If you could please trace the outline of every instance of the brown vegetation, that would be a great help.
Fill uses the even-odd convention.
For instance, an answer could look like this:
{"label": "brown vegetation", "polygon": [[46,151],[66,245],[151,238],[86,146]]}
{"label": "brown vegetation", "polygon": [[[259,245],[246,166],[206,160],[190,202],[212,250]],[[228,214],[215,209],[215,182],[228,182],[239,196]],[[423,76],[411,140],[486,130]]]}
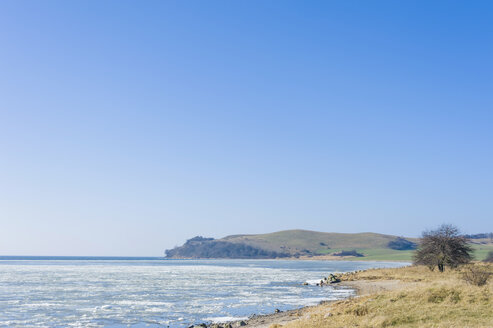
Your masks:
{"label": "brown vegetation", "polygon": [[294,328],[370,327],[474,327],[493,327],[493,281],[488,281],[482,286],[472,285],[463,280],[464,274],[473,268],[484,272],[493,272],[493,264],[476,263],[470,266],[462,267],[442,273],[435,271],[430,271],[424,266],[413,266],[395,269],[376,269],[340,275],[342,282],[364,282],[368,285],[384,282],[386,286],[391,286],[390,282],[394,282],[392,290],[384,289],[367,295],[319,306],[312,309],[300,319],[277,327]]}
{"label": "brown vegetation", "polygon": [[477,286],[482,286],[486,285],[489,279],[492,274],[486,266],[472,265],[474,266],[469,266],[463,270],[463,279],[468,283]]}

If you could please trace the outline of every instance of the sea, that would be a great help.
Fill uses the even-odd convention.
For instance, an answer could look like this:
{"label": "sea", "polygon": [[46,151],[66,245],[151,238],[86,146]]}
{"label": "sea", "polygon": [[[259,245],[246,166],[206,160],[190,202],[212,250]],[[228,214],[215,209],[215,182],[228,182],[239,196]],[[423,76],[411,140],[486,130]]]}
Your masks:
{"label": "sea", "polygon": [[126,257],[34,257],[0,256],[0,327],[187,327],[192,324],[245,319],[254,314],[269,314],[278,309],[282,311],[313,305],[325,300],[338,300],[354,295],[355,291],[345,288],[319,287],[314,284],[331,273],[347,272],[372,268],[403,266],[407,263],[354,261],[243,260],[173,260],[149,257],[136,258]]}

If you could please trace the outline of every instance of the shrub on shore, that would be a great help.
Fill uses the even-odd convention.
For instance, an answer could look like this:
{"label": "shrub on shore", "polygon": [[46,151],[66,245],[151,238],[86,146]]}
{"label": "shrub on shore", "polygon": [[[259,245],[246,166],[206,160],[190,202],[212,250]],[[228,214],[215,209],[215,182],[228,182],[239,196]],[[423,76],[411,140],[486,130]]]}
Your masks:
{"label": "shrub on shore", "polygon": [[438,229],[424,232],[419,246],[414,256],[414,263],[427,266],[430,270],[434,270],[437,266],[440,272],[444,272],[445,266],[455,268],[462,264],[468,264],[472,259],[472,247],[468,244],[468,240],[463,236],[455,226],[449,225],[441,225]]}
{"label": "shrub on shore", "polygon": [[486,266],[475,265],[465,268],[462,274],[463,275],[463,279],[468,283],[477,286],[482,286],[486,285],[489,279],[492,274],[488,269]]}

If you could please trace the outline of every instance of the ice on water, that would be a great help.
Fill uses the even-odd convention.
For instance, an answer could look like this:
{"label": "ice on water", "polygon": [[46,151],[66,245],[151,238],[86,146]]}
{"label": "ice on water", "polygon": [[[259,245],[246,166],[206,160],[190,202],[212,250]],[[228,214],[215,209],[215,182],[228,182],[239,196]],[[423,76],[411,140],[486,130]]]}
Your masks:
{"label": "ice on water", "polygon": [[318,303],[322,300],[345,298],[353,291],[328,287],[302,286],[304,281],[316,281],[332,272],[344,272],[374,267],[402,265],[395,263],[299,261],[221,260],[180,261],[176,260],[78,261],[27,260],[23,261],[0,261],[0,326],[57,327],[147,327],[158,326],[183,327],[193,323],[205,321],[224,321],[233,318],[243,318],[255,313],[270,313],[277,309],[285,310]]}

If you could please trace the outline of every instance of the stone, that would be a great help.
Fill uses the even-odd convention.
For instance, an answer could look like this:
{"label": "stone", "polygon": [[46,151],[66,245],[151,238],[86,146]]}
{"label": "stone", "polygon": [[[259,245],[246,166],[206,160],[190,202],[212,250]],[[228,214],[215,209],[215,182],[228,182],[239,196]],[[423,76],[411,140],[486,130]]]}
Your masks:
{"label": "stone", "polygon": [[331,282],[329,283],[337,283],[341,281],[338,277],[333,274],[330,274],[328,278],[326,279],[329,281]]}

